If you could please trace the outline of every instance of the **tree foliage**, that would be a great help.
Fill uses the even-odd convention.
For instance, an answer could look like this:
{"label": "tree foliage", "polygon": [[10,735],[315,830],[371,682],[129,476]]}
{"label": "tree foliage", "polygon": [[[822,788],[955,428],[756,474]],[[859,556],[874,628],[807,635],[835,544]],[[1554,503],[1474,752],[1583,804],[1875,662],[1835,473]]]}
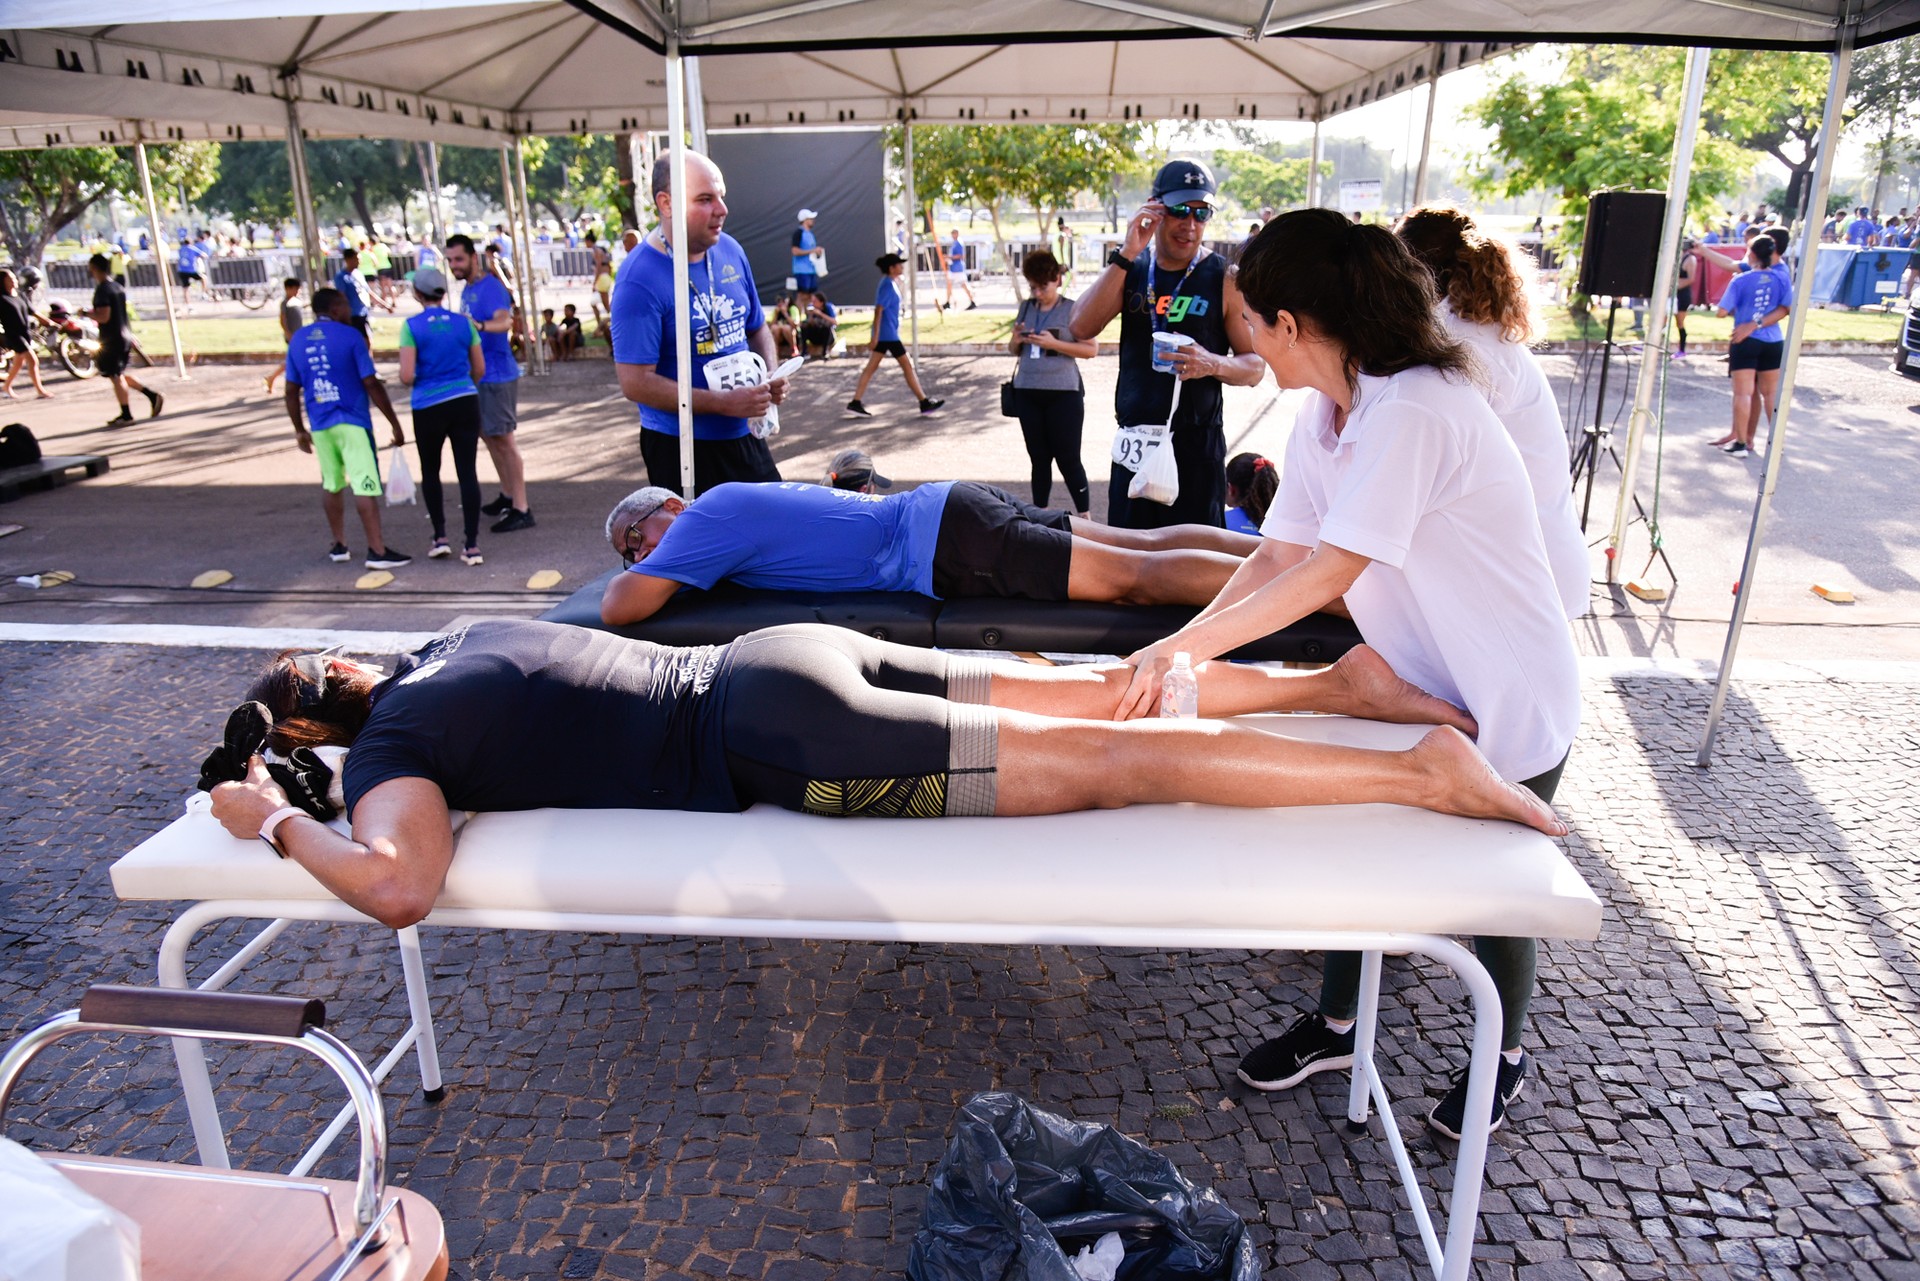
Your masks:
{"label": "tree foliage", "polygon": [[1903,132],[1914,124],[1920,109],[1914,98],[1915,85],[1920,85],[1920,37],[1911,37],[1858,51],[1853,66],[1850,98],[1856,113],[1853,122],[1871,131],[1872,139],[1867,150],[1874,183],[1867,203],[1878,208],[1887,178],[1914,164],[1920,149],[1920,140]]}
{"label": "tree foliage", "polygon": [[[1310,157],[1277,158],[1257,153],[1233,154],[1221,167],[1226,171],[1221,180],[1221,192],[1252,212],[1269,207],[1280,210],[1304,205],[1307,198],[1311,165]],[[1321,168],[1323,181],[1331,171],[1331,165],[1323,160]]]}
{"label": "tree foliage", "polygon": [[[86,147],[0,153],[0,239],[15,262],[38,262],[47,244],[97,202],[113,192],[136,193],[140,191],[133,148]],[[157,201],[170,206],[182,190],[190,202],[206,192],[219,173],[220,151],[218,143],[198,142],[148,147],[148,158]]]}

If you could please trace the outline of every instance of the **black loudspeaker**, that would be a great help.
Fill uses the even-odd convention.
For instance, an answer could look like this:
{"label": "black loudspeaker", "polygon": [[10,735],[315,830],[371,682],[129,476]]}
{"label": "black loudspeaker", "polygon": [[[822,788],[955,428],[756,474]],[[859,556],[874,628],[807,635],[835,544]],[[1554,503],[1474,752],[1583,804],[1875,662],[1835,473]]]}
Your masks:
{"label": "black loudspeaker", "polygon": [[1614,191],[1597,193],[1590,198],[1581,262],[1580,291],[1589,296],[1644,297],[1652,293],[1667,196],[1658,192]]}

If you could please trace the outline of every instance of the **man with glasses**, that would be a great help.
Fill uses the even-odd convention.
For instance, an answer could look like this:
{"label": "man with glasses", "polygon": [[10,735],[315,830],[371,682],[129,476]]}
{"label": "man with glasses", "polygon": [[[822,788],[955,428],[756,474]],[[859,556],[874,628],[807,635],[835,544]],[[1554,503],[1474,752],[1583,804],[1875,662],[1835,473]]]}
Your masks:
{"label": "man with glasses", "polygon": [[[1145,529],[1181,524],[1224,526],[1226,481],[1222,383],[1253,387],[1264,374],[1226,260],[1203,244],[1218,187],[1206,164],[1175,159],[1157,173],[1149,200],[1129,219],[1124,247],[1109,254],[1103,273],[1074,306],[1071,325],[1076,340],[1094,339],[1119,314],[1122,324],[1115,404],[1117,426],[1108,494],[1108,523],[1122,528]],[[1171,417],[1171,445],[1178,468],[1179,493],[1171,505],[1129,498],[1128,487],[1149,449],[1160,447]],[[1156,334],[1177,335],[1189,340],[1156,359]],[[1175,382],[1181,384],[1177,408],[1174,402]]]}

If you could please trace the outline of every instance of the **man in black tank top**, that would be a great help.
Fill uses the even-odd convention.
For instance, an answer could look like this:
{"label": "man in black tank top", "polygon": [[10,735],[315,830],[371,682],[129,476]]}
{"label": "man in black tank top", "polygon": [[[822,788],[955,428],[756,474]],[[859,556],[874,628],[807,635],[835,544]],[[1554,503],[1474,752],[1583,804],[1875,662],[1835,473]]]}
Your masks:
{"label": "man in black tank top", "polygon": [[[1129,220],[1124,248],[1109,255],[1103,274],[1074,307],[1072,329],[1081,341],[1095,336],[1118,314],[1122,321],[1119,373],[1115,396],[1116,433],[1108,497],[1108,522],[1116,527],[1142,529],[1182,523],[1224,525],[1225,494],[1222,383],[1255,386],[1263,375],[1225,258],[1205,248],[1206,225],[1213,213],[1216,184],[1205,164],[1177,159],[1162,168],[1153,183],[1153,196]],[[1172,506],[1128,498],[1128,486],[1154,438],[1148,429],[1167,423],[1177,379],[1182,385],[1171,440],[1179,473],[1179,494]],[[1174,351],[1168,361],[1177,372],[1161,372],[1154,367],[1155,333],[1182,334],[1193,342]]]}

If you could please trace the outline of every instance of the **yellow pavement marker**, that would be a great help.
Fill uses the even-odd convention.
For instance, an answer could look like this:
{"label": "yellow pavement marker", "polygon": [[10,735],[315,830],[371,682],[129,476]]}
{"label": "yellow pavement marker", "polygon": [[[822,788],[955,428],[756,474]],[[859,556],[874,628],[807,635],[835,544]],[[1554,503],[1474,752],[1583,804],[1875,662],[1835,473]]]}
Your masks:
{"label": "yellow pavement marker", "polygon": [[1816,583],[1810,588],[1815,594],[1828,601],[1835,604],[1855,604],[1855,598],[1852,591],[1837,585]]}
{"label": "yellow pavement marker", "polygon": [[371,590],[380,588],[394,581],[394,576],[391,572],[384,570],[374,570],[365,573],[358,578],[355,583],[356,589],[365,590]]}
{"label": "yellow pavement marker", "polygon": [[225,570],[217,569],[206,571],[198,575],[191,581],[190,586],[195,589],[209,589],[220,586],[232,581],[233,577],[232,573]]}
{"label": "yellow pavement marker", "polygon": [[1666,600],[1668,596],[1667,590],[1657,584],[1640,580],[1636,580],[1626,583],[1626,590],[1641,600],[1651,603],[1658,603]]}
{"label": "yellow pavement marker", "polygon": [[15,581],[17,585],[36,589],[54,587],[74,581],[76,575],[71,571],[58,570],[17,577]]}
{"label": "yellow pavement marker", "polygon": [[526,587],[530,590],[543,590],[553,587],[562,581],[563,575],[557,570],[547,569],[535,573],[527,580]]}

